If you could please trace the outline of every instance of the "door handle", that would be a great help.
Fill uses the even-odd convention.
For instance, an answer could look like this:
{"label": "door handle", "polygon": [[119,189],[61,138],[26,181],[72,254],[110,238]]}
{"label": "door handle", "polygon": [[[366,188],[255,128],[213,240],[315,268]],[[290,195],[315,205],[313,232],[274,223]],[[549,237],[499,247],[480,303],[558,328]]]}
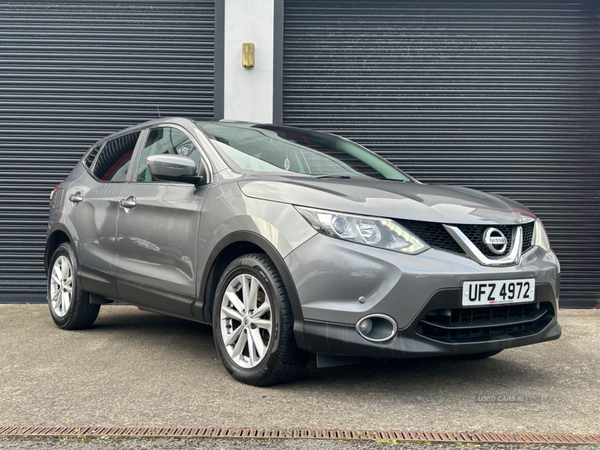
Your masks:
{"label": "door handle", "polygon": [[131,196],[130,196],[125,199],[121,199],[119,202],[119,205],[124,208],[127,209],[136,208],[137,204],[135,197]]}
{"label": "door handle", "polygon": [[80,192],[79,191],[69,197],[69,200],[74,203],[77,204],[83,201],[84,199]]}

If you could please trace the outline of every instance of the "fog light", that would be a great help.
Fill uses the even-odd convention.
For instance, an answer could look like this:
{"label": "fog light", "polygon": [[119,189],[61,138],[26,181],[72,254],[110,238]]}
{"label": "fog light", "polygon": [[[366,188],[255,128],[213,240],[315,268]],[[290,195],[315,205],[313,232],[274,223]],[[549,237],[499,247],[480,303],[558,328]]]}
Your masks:
{"label": "fog light", "polygon": [[364,338],[372,342],[382,343],[395,337],[398,329],[395,320],[389,316],[382,314],[371,314],[360,319],[355,326],[358,333]]}
{"label": "fog light", "polygon": [[372,320],[370,319],[365,319],[360,323],[359,328],[360,332],[364,335],[368,335],[372,330],[373,326]]}

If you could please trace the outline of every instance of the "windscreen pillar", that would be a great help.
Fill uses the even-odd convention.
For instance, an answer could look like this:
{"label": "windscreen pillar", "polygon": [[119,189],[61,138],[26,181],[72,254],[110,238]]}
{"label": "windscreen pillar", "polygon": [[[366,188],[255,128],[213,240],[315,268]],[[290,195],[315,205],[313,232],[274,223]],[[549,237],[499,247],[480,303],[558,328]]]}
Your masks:
{"label": "windscreen pillar", "polygon": [[274,27],[275,5],[279,0],[224,0],[224,53],[223,118],[226,119],[265,123],[270,123],[274,121],[273,111],[274,97]]}

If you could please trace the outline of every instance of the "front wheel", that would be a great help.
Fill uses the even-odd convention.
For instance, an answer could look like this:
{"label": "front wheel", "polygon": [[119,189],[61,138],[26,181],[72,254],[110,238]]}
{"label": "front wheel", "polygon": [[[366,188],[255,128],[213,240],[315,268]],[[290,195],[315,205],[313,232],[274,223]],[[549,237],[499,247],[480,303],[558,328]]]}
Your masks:
{"label": "front wheel", "polygon": [[52,257],[49,268],[47,288],[50,313],[56,325],[61,328],[70,330],[90,327],[98,316],[100,304],[90,304],[88,293],[80,289],[77,282],[77,261],[75,252],[70,243],[63,243],[57,248]]}
{"label": "front wheel", "polygon": [[293,315],[285,287],[273,262],[265,254],[247,254],[236,259],[227,267],[218,284],[213,312],[213,331],[216,347],[224,366],[235,379],[244,383],[259,386],[266,386],[286,382],[297,376],[304,368],[309,356],[297,347],[293,333]]}

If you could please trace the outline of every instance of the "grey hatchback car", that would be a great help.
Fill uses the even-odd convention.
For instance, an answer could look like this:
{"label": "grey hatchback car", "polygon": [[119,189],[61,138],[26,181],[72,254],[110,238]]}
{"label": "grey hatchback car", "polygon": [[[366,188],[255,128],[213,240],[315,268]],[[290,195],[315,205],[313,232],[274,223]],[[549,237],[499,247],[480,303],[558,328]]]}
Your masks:
{"label": "grey hatchback car", "polygon": [[303,370],[310,353],[316,354],[319,367],[355,362],[362,357],[399,358],[448,355],[482,359],[508,348],[557,339],[562,334],[557,319],[560,267],[540,219],[516,201],[461,187],[422,184],[363,146],[334,135],[285,126],[229,122],[198,122],[181,117],[148,122],[110,136],[93,145],[67,178],[52,193],[45,258],[49,308],[54,322],[64,330],[91,327],[102,304],[120,301],[146,310],[212,325],[216,349],[226,369],[240,382],[263,386],[289,381]]}

